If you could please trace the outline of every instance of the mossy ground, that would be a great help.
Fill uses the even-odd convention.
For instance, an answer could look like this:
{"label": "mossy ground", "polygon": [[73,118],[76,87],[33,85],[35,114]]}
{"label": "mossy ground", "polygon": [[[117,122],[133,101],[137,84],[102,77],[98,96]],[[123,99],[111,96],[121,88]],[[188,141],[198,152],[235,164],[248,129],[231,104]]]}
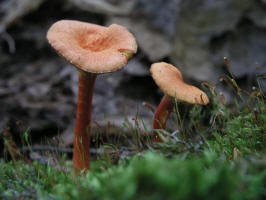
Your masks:
{"label": "mossy ground", "polygon": [[[176,108],[176,120],[180,130],[170,133],[164,132],[167,136],[162,144],[152,144],[151,140],[141,141],[139,136],[135,138],[137,153],[131,157],[118,157],[114,163],[111,156],[106,154],[96,161],[92,162],[92,170],[85,176],[77,176],[74,180],[71,171],[71,163],[64,158],[59,162],[70,171],[59,170],[51,166],[35,162],[28,164],[24,161],[13,158],[11,162],[0,161],[0,199],[114,199],[118,200],[135,199],[182,199],[186,200],[205,199],[266,199],[266,145],[265,138],[266,128],[265,99],[260,89],[255,89],[249,93],[240,89],[233,79],[227,78],[228,83],[232,85],[236,92],[236,102],[233,109],[224,104],[223,96],[216,94],[214,89],[210,87],[211,104],[205,108],[199,106],[191,108],[187,117],[181,116]],[[139,129],[135,128],[137,135]]]}

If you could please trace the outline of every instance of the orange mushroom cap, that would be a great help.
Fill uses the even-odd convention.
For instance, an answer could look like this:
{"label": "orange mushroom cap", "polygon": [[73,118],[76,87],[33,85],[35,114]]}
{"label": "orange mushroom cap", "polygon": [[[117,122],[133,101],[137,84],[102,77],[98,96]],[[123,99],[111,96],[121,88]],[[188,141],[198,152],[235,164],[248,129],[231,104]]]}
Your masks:
{"label": "orange mushroom cap", "polygon": [[184,82],[181,74],[179,70],[174,66],[170,64],[163,62],[159,62],[161,63],[156,63],[152,64],[150,71],[153,78],[156,83],[162,90],[165,94],[169,96],[188,103],[205,105],[209,103],[209,100],[207,96],[204,92],[197,88]]}
{"label": "orange mushroom cap", "polygon": [[105,27],[93,24],[71,20],[61,20],[52,25],[48,31],[47,38],[52,47],[69,62],[81,70],[92,73],[106,73],[115,71],[120,69],[126,65],[129,57],[131,57],[137,50],[137,44],[133,35],[125,28],[119,25],[114,24],[108,27]]}

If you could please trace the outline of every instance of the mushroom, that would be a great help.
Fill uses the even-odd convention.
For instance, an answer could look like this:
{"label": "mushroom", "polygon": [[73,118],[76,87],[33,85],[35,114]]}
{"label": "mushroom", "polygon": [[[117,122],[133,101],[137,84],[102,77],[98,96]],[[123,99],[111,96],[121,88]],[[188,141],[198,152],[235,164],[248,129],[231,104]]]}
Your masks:
{"label": "mushroom", "polygon": [[[150,71],[153,78],[155,82],[164,93],[165,94],[160,103],[155,113],[153,121],[153,129],[166,129],[167,121],[173,109],[174,105],[174,99],[192,104],[208,105],[209,99],[205,93],[199,89],[191,85],[185,83],[179,70],[174,66],[170,64],[163,62],[155,63],[151,65]],[[155,139],[156,142],[162,142],[160,138],[156,134]]]}
{"label": "mushroom", "polygon": [[108,73],[116,71],[122,68],[127,64],[128,60],[137,50],[137,45],[134,36],[125,28],[119,25],[113,24],[108,27],[72,20],[61,20],[52,25],[48,31],[47,38],[50,44],[56,51],[60,55],[66,59],[71,64],[77,68],[79,72],[78,101],[77,107],[75,131],[74,143],[73,164],[74,168],[79,172],[83,169],[86,171],[90,169],[90,155],[89,151],[90,141],[90,129],[92,106],[92,99],[95,80],[98,74]]}

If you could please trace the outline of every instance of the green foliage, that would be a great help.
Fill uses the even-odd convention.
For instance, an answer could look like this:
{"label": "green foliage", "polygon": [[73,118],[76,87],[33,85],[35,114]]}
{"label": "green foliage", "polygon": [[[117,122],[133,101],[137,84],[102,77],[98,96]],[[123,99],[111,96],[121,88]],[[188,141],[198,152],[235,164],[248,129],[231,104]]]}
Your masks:
{"label": "green foliage", "polygon": [[178,157],[171,159],[164,158],[164,156],[152,153],[148,153],[140,157],[137,156],[133,157],[128,165],[122,165],[114,166],[102,172],[96,171],[92,171],[85,176],[79,176],[75,179],[72,178],[72,174],[59,171],[51,167],[46,167],[36,163],[31,166],[20,162],[16,163],[1,163],[0,172],[0,192],[1,198],[8,199],[113,199],[120,200],[133,199],[207,199],[263,199],[266,195],[265,185],[266,175],[266,165],[265,161],[253,159],[253,161],[243,160],[240,162],[228,162],[224,159],[218,158],[216,154],[211,152],[205,151],[201,158],[195,157],[193,159],[183,160]]}
{"label": "green foliage", "polygon": [[[225,97],[221,94],[216,93],[215,88],[206,83],[204,85],[210,89],[209,94],[211,102],[205,109],[201,106],[194,106],[190,111],[186,126],[183,124],[180,125],[181,131],[179,139],[195,146],[201,143],[206,148],[217,153],[219,155],[225,155],[228,160],[235,159],[238,157],[243,157],[251,155],[261,156],[266,153],[266,114],[265,99],[261,90],[254,87],[252,92],[248,92],[239,88],[234,79],[228,78],[223,78],[220,80],[224,81],[232,87],[235,91],[235,102],[229,106],[225,104]],[[181,135],[186,135],[186,137],[180,137]]]}
{"label": "green foliage", "polygon": [[[242,109],[239,109],[239,103],[235,102],[236,111],[232,112],[224,105],[217,101],[216,104],[216,110],[213,110],[212,120],[214,117],[216,121],[211,120],[213,125],[212,127],[213,129],[207,137],[209,137],[208,144],[211,149],[215,150],[218,154],[224,153],[228,159],[232,159],[238,156],[245,156],[251,154],[255,154],[259,156],[266,153],[266,140],[265,136],[266,130],[266,109],[261,91],[259,90],[249,94],[248,100],[242,100]],[[255,98],[250,95],[257,96]],[[237,95],[240,95],[239,91]],[[240,99],[243,97],[242,94]]]}
{"label": "green foliage", "polygon": [[257,115],[260,119],[263,126],[257,124],[253,121],[251,113],[246,113],[241,115],[240,115],[233,118],[225,124],[222,132],[216,131],[212,133],[216,139],[212,141],[209,141],[209,145],[214,149],[221,153],[223,151],[227,157],[233,157],[234,151],[237,151],[239,155],[243,156],[249,154],[255,153],[259,156],[258,152],[266,152],[265,137],[265,125],[266,121],[265,114]]}

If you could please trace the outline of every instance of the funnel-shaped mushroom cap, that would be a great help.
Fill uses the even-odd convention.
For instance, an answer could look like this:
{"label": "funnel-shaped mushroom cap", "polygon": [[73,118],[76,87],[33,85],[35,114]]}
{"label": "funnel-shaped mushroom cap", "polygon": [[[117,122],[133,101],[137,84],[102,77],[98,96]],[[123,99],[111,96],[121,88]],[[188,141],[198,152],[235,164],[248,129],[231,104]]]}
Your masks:
{"label": "funnel-shaped mushroom cap", "polygon": [[120,69],[126,65],[129,57],[131,57],[137,50],[137,45],[134,36],[125,28],[119,25],[114,24],[108,27],[105,27],[88,23],[70,20],[61,20],[52,25],[47,34],[47,38],[52,47],[71,64],[84,71],[92,73],[103,73],[112,72]]}
{"label": "funnel-shaped mushroom cap", "polygon": [[166,95],[176,98],[181,101],[182,101],[193,104],[198,104],[205,105],[209,103],[209,100],[207,96],[204,92],[197,88],[191,85],[184,83],[182,76],[180,72],[177,68],[170,64],[163,62],[159,62],[161,63],[153,63],[150,70],[153,78],[156,83]]}

